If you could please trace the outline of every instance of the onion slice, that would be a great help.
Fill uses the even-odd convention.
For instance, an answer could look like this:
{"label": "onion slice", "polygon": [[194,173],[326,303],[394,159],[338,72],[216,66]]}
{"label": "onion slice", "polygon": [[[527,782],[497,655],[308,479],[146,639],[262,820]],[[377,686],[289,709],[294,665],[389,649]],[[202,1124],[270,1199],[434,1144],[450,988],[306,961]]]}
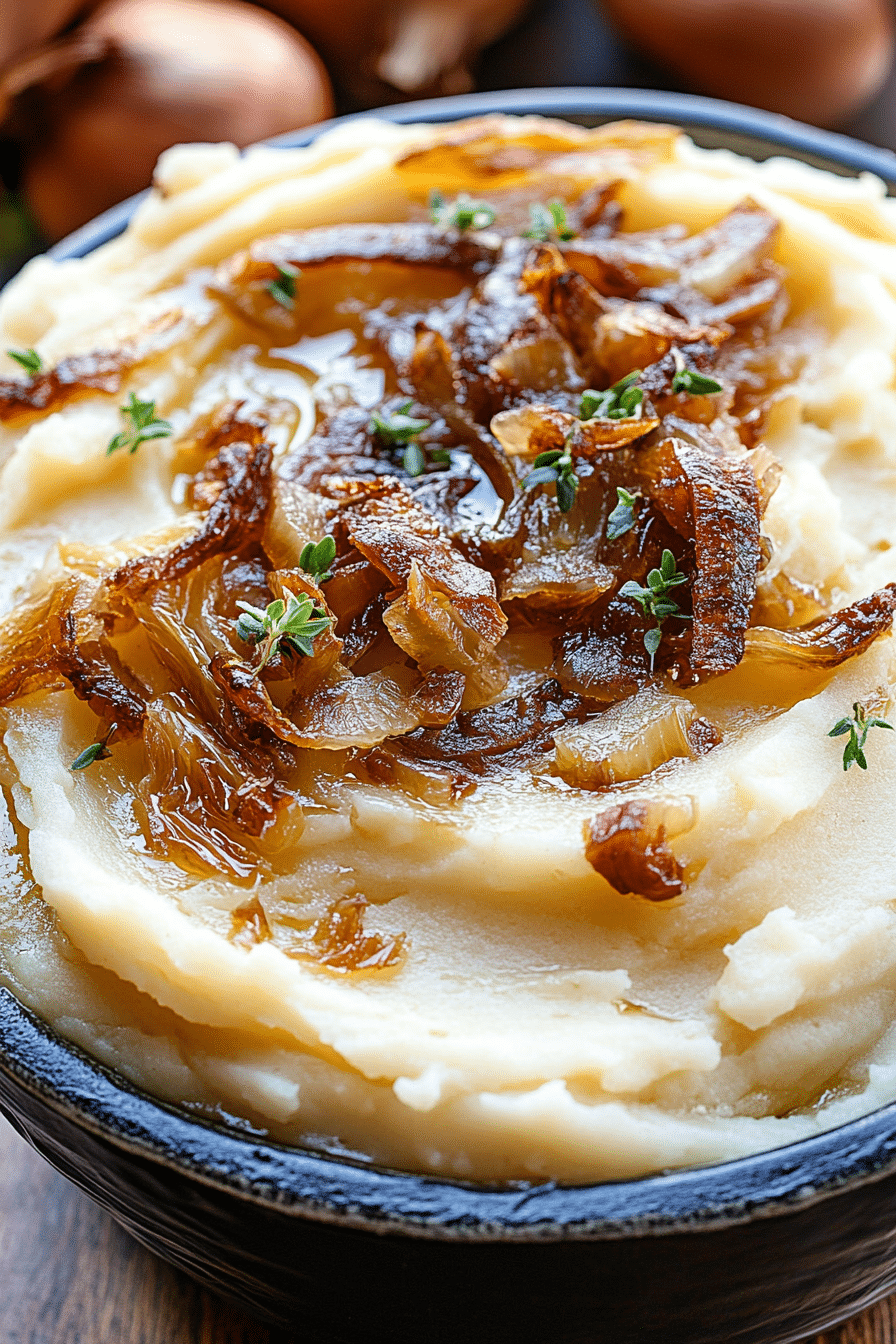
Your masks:
{"label": "onion slice", "polygon": [[699,751],[687,732],[698,719],[696,708],[683,698],[649,686],[635,695],[610,707],[597,718],[561,729],[555,736],[555,773],[571,786],[584,789],[601,789],[617,783],[642,777],[674,757],[695,757]]}

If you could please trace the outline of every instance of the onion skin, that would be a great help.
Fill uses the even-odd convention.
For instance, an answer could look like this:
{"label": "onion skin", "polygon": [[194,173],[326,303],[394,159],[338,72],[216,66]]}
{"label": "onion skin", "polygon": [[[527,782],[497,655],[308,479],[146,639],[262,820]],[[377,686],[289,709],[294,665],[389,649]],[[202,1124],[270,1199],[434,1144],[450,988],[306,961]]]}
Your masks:
{"label": "onion skin", "polygon": [[83,0],[45,0],[41,3],[28,4],[21,0],[9,0],[0,7],[0,67],[7,65],[22,53],[47,41],[66,28],[90,6]]}
{"label": "onion skin", "polygon": [[332,91],[321,60],[300,35],[275,16],[234,0],[114,0],[98,9],[77,31],[77,41],[95,40],[105,58],[80,67],[59,89],[48,84],[28,91],[34,122],[43,131],[25,148],[24,196],[48,237],[59,238],[118,201],[149,185],[158,155],[172,144],[185,141],[231,141],[241,146],[327,118],[333,111]]}
{"label": "onion skin", "polygon": [[605,7],[637,48],[702,92],[822,124],[834,124],[859,108],[881,87],[893,55],[893,17],[886,0],[606,0]]}
{"label": "onion skin", "polygon": [[529,6],[530,0],[342,0],[338,6],[315,0],[270,0],[266,7],[296,26],[319,50],[343,91],[356,101],[370,105],[395,101],[396,97],[420,97],[462,93],[474,87],[470,67],[481,50],[502,35]]}

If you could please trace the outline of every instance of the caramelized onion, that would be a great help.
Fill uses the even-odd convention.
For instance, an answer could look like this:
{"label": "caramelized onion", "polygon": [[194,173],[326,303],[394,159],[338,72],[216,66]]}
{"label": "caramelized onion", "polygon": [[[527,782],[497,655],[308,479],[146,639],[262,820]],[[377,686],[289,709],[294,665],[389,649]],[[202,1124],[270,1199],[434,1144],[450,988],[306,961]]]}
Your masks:
{"label": "caramelized onion", "polygon": [[[405,788],[419,770],[424,781],[436,778],[444,771],[450,776],[452,796],[462,795],[484,777],[528,765],[551,748],[555,731],[568,721],[586,718],[589,709],[580,697],[563,691],[556,681],[548,680],[528,694],[515,696],[472,712],[460,712],[444,729],[422,728],[397,741],[386,742],[372,758],[372,768],[376,778],[391,778]],[[390,775],[390,763],[395,765],[394,773]]]}
{"label": "caramelized onion", "polygon": [[224,554],[244,554],[260,543],[270,501],[272,462],[272,448],[259,425],[246,423],[238,428],[245,436],[243,440],[225,442],[206,469],[200,484],[212,500],[201,526],[195,533],[164,553],[144,556],[127,561],[112,575],[111,586],[134,594],[164,582],[171,582],[211,557]]}
{"label": "caramelized onion", "polygon": [[825,618],[806,626],[782,630],[760,627],[749,629],[746,635],[746,652],[751,658],[820,670],[830,669],[866,651],[877,638],[891,629],[896,609],[896,584],[891,584]]}
{"label": "caramelized onion", "polygon": [[260,846],[253,842],[268,834],[289,802],[291,825],[302,822],[294,797],[276,780],[263,754],[246,745],[238,751],[226,744],[210,726],[199,721],[179,695],[172,693],[148,705],[143,739],[149,771],[137,789],[137,816],[154,851],[169,858],[185,871],[200,877],[224,876],[240,885],[253,882],[262,859]]}
{"label": "caramelized onion", "polygon": [[337,268],[353,262],[367,267],[380,264],[453,270],[471,278],[488,272],[499,252],[500,240],[495,234],[480,232],[469,234],[424,223],[409,222],[396,224],[342,224],[264,238],[219,267],[211,292],[229,300],[244,317],[279,327],[294,321],[294,315],[272,297],[269,287],[280,279],[283,269],[295,274],[324,267]]}
{"label": "caramelized onion", "polygon": [[675,757],[691,757],[697,754],[688,735],[688,729],[697,718],[696,708],[681,697],[650,687],[610,707],[597,718],[561,729],[555,737],[555,773],[572,786],[584,789],[599,789],[615,783],[639,778]]}
{"label": "caramelized onion", "polygon": [[501,603],[513,603],[513,610],[527,612],[532,618],[543,612],[573,617],[593,606],[616,583],[616,573],[598,556],[601,540],[587,496],[590,492],[585,487],[575,509],[564,515],[557,509],[555,501],[541,492],[532,492],[522,502],[515,521],[518,525],[516,555],[508,563],[500,584]]}
{"label": "caramelized onion", "polygon": [[66,683],[102,720],[116,724],[119,735],[130,736],[141,731],[145,713],[143,692],[135,678],[123,668],[106,634],[104,621],[95,609],[103,584],[83,576],[67,575],[42,596],[23,603],[0,624],[0,705],[38,690],[59,688]]}
{"label": "caramelized onion", "polygon": [[393,478],[386,478],[376,483],[348,482],[330,483],[330,490],[338,493],[343,505],[339,520],[353,545],[394,584],[408,584],[414,562],[427,579],[449,598],[454,609],[468,627],[488,645],[494,647],[506,631],[507,621],[497,601],[494,579],[491,575],[464,559],[443,535],[435,519],[418,505],[409,491]]}
{"label": "caramelized onion", "polygon": [[599,813],[584,826],[585,857],[595,870],[619,893],[639,895],[653,902],[665,901],[680,895],[685,888],[683,868],[668,844],[668,839],[689,830],[694,820],[694,807],[690,799],[679,802],[629,799]]}
{"label": "caramelized onion", "polygon": [[479,420],[499,410],[509,389],[522,388],[546,392],[560,386],[573,391],[585,387],[572,348],[549,319],[544,308],[549,301],[549,277],[562,274],[565,268],[558,252],[551,245],[533,245],[524,238],[506,240],[498,263],[478,286],[461,319],[455,325],[448,340],[459,355],[459,402],[468,406]]}
{"label": "caramelized onion", "polygon": [[270,939],[271,933],[264,909],[256,895],[232,911],[231,920],[230,941],[239,946],[250,948]]}
{"label": "caramelized onion", "polygon": [[[399,664],[357,678],[349,674],[335,684],[319,688],[294,709],[296,722],[289,740],[302,747],[335,750],[371,747],[392,737],[399,737],[415,730],[433,714],[434,697],[427,692],[426,682],[410,669]],[[440,679],[437,690],[442,690],[444,684]]]}
{"label": "caramelized onion", "polygon": [[494,644],[468,623],[450,597],[425,574],[416,558],[411,563],[406,592],[386,609],[383,620],[396,645],[414,658],[422,672],[439,667],[465,674],[467,687],[464,707],[471,708],[495,698],[507,681],[506,664],[493,653]]}
{"label": "caramelized onion", "polygon": [[717,674],[735,667],[743,656],[745,635],[755,597],[759,558],[759,512],[756,479],[747,459],[734,457],[717,449],[713,455],[705,447],[678,437],[666,440],[641,461],[643,487],[672,526],[685,538],[693,536],[696,570],[691,589],[693,609],[693,633],[690,663],[696,675]]}
{"label": "caramelized onion", "polygon": [[275,567],[283,569],[296,567],[307,541],[319,541],[326,534],[326,507],[321,498],[295,480],[279,475],[273,478],[271,505],[266,521],[262,541],[264,551]]}
{"label": "caramelized onion", "polygon": [[771,253],[780,227],[776,218],[748,198],[728,213],[721,221],[690,237],[675,226],[644,233],[621,234],[609,239],[576,239],[564,246],[565,259],[602,293],[633,299],[641,289],[677,282],[698,290],[710,299],[720,298],[757,268]]}
{"label": "caramelized onion", "polygon": [[337,899],[322,918],[316,921],[306,937],[284,948],[287,955],[303,960],[309,960],[336,972],[379,971],[399,966],[406,957],[406,934],[393,935],[366,934],[363,925],[363,913],[367,906],[366,900],[359,895]]}
{"label": "caramelized onion", "polygon": [[584,421],[569,413],[543,403],[535,403],[500,412],[491,419],[490,429],[510,457],[522,456],[533,458],[543,452],[568,447],[576,457],[592,458],[601,452],[623,448],[652,432],[660,423],[658,419],[650,416],[615,419],[595,418]]}

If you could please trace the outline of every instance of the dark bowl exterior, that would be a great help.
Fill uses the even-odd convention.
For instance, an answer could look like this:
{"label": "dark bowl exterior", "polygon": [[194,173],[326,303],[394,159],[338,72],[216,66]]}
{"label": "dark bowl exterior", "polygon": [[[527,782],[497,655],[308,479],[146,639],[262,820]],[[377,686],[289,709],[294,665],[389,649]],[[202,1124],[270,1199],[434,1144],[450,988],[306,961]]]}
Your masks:
{"label": "dark bowl exterior", "polygon": [[[519,1344],[554,1339],[560,1344],[782,1344],[827,1328],[896,1288],[896,1106],[783,1149],[712,1167],[602,1185],[488,1187],[384,1170],[278,1145],[231,1128],[213,1126],[145,1096],[86,1057],[0,990],[0,1108],[25,1138],[150,1249],[266,1320],[292,1328],[308,1344],[435,1344],[463,1339]],[[781,152],[847,175],[874,171],[896,190],[896,156],[780,117],[707,99],[627,90],[549,89],[476,95],[403,106],[379,113],[395,121],[444,121],[488,112],[539,113],[594,124],[623,117],[680,123],[703,145],[724,146],[762,158]],[[52,249],[58,260],[84,255],[122,231],[136,206],[134,200],[114,209]],[[314,127],[276,143],[305,145],[320,131]]]}

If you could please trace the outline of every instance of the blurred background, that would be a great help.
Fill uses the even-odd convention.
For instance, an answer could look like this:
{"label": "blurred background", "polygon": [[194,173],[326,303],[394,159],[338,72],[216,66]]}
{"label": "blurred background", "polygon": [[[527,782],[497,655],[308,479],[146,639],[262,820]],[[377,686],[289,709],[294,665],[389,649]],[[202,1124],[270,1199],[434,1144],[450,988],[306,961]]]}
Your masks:
{"label": "blurred background", "polygon": [[232,140],[241,146],[342,113],[423,97],[515,87],[626,86],[703,93],[776,111],[896,149],[896,77],[892,0],[499,0],[274,0],[265,4],[220,0],[0,0],[0,279],[8,277],[24,259],[150,182],[155,159],[165,147],[186,140]]}

